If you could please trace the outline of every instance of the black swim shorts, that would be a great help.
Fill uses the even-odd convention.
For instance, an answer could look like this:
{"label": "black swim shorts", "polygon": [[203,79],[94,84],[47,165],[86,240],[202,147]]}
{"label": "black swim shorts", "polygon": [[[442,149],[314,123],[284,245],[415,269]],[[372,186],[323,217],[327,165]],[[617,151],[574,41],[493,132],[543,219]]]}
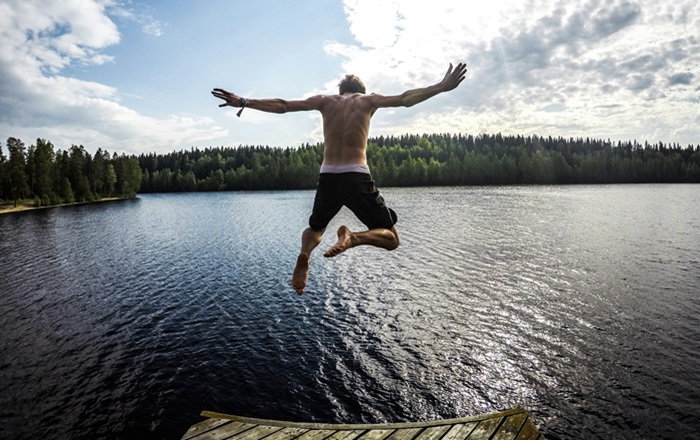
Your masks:
{"label": "black swim shorts", "polygon": [[320,173],[312,214],[309,219],[309,226],[315,230],[325,229],[333,217],[338,213],[342,206],[348,207],[355,215],[363,223],[370,229],[382,228],[391,229],[397,221],[397,215],[393,210],[387,207],[374,182],[369,174],[363,173],[350,172],[337,174],[325,173]]}

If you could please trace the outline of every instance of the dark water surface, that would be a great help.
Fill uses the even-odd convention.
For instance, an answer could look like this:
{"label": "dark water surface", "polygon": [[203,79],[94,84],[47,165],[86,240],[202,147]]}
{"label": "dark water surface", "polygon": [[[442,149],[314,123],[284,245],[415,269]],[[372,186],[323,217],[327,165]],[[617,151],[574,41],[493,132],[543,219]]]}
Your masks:
{"label": "dark water surface", "polygon": [[[467,416],[523,405],[549,438],[696,438],[700,423],[700,185],[638,186],[613,186],[384,189],[385,198],[398,213],[402,246],[393,252],[367,248],[355,249],[331,260],[314,253],[308,291],[298,298],[288,283],[314,195],[312,191],[173,195],[145,195],[135,200],[0,216],[0,439],[179,438],[204,410],[265,418],[336,423],[393,422]],[[321,243],[322,251],[334,243],[334,230],[342,223],[360,227],[347,211],[342,211]]]}

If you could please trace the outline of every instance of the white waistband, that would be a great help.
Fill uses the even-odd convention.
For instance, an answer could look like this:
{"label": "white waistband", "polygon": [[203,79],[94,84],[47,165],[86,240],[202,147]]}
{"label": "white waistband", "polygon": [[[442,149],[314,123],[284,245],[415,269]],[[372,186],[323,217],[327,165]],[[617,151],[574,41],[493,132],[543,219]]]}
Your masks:
{"label": "white waistband", "polygon": [[368,165],[364,164],[352,164],[334,165],[330,165],[322,164],[320,169],[320,173],[324,173],[337,174],[353,172],[358,173],[371,174]]}

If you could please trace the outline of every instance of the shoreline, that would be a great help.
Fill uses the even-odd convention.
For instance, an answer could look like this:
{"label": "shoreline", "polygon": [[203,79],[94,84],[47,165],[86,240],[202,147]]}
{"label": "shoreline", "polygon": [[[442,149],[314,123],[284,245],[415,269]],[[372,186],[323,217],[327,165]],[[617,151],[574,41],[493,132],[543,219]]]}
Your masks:
{"label": "shoreline", "polygon": [[0,205],[0,215],[4,214],[40,210],[64,207],[68,207],[106,202],[120,201],[134,199],[139,197],[107,197],[99,200],[82,202],[68,203],[46,206],[34,206],[33,203],[18,203],[16,207],[12,204],[6,205]]}

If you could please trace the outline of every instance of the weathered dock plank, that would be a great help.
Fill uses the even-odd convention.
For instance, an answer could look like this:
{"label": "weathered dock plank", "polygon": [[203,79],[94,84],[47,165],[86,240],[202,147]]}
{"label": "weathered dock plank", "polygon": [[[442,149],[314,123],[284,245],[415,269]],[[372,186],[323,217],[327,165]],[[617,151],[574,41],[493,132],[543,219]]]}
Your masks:
{"label": "weathered dock plank", "polygon": [[407,428],[399,429],[395,431],[386,439],[388,440],[413,440],[422,429],[418,427],[413,428]]}
{"label": "weathered dock plank", "polygon": [[427,428],[420,433],[416,438],[416,440],[440,440],[444,435],[450,428],[450,425],[441,426],[428,428]]}
{"label": "weathered dock plank", "polygon": [[353,431],[337,431],[331,436],[325,440],[354,440],[363,434],[365,431],[361,429],[357,429]]}
{"label": "weathered dock plank", "polygon": [[522,427],[517,440],[535,440],[539,439],[541,435],[536,427],[530,418],[527,418]]}
{"label": "weathered dock plank", "polygon": [[373,429],[371,430],[366,430],[364,434],[360,438],[360,440],[383,440],[390,436],[394,431],[393,429]]}
{"label": "weathered dock plank", "polygon": [[337,431],[332,435],[325,440],[354,440],[361,436],[365,431],[363,430],[356,430],[348,431],[342,430],[344,431]]}
{"label": "weathered dock plank", "polygon": [[298,440],[322,440],[334,434],[337,430],[321,429],[316,430],[311,430],[305,433],[298,437]]}
{"label": "weathered dock plank", "polygon": [[470,434],[467,438],[469,440],[486,439],[490,439],[494,434],[499,426],[503,420],[503,417],[497,417],[495,418],[491,418],[481,421],[477,426]]}
{"label": "weathered dock plank", "polygon": [[239,440],[257,440],[268,436],[282,429],[281,427],[261,425],[258,425],[248,430],[243,432],[242,432],[232,437],[232,439]]}
{"label": "weathered dock plank", "polygon": [[[221,425],[221,426],[207,432],[203,433],[201,438],[205,438],[208,440],[221,440],[228,439],[240,433],[248,430],[254,427],[254,425],[236,422]],[[194,439],[200,439],[200,436],[198,436]]]}
{"label": "weathered dock plank", "polygon": [[188,440],[207,431],[208,431],[224,424],[231,423],[231,421],[223,419],[210,418],[194,425],[190,428],[182,438],[184,440]]}
{"label": "weathered dock plank", "polygon": [[479,422],[471,422],[469,423],[459,424],[453,425],[451,430],[447,433],[443,440],[465,440],[477,426]]}
{"label": "weathered dock plank", "polygon": [[505,420],[492,438],[492,440],[515,440],[517,437],[525,420],[527,416],[526,412],[509,417]]}
{"label": "weathered dock plank", "polygon": [[266,440],[291,440],[297,438],[302,435],[308,431],[308,429],[298,428],[289,428],[284,428],[267,437],[266,436]]}
{"label": "weathered dock plank", "polygon": [[526,411],[520,408],[516,408],[502,412],[464,418],[417,422],[378,424],[332,424],[289,422],[249,418],[204,411],[201,415],[209,419],[192,426],[183,436],[183,440],[323,440],[510,440],[545,440]]}

